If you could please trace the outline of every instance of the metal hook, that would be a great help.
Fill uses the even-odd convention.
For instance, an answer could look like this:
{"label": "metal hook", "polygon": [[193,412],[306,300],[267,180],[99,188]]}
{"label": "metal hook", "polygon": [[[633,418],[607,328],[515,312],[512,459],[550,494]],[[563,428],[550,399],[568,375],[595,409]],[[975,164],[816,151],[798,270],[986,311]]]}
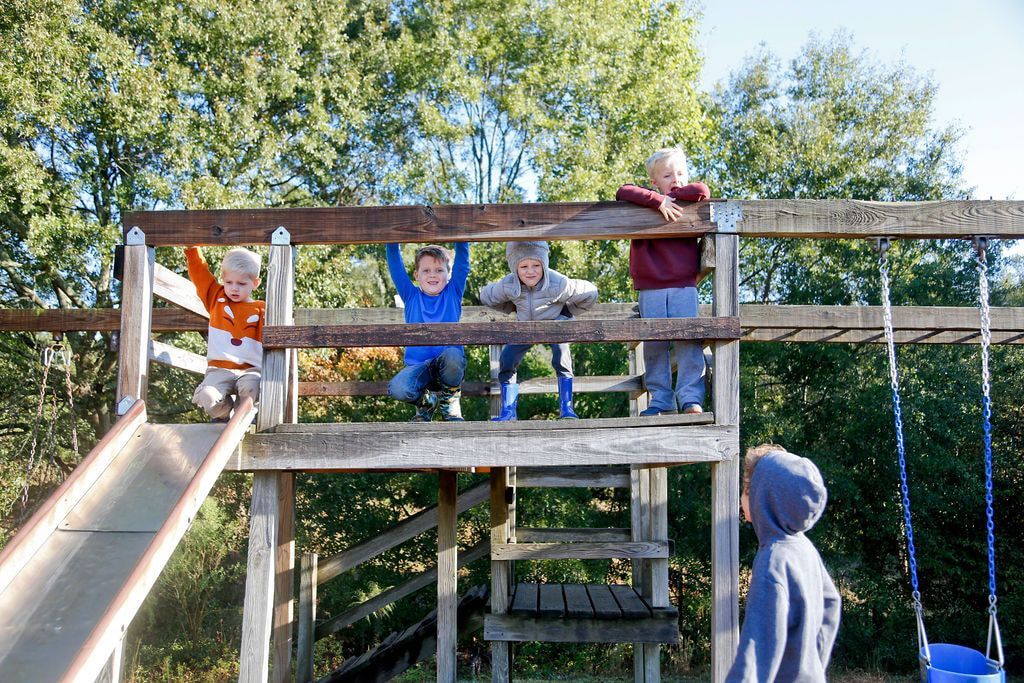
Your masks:
{"label": "metal hook", "polygon": [[973,237],[973,244],[980,260],[984,260],[992,238],[988,236],[977,235]]}
{"label": "metal hook", "polygon": [[875,250],[880,252],[881,255],[884,256],[890,247],[892,238],[888,237],[880,237],[878,238],[874,238],[875,245],[874,246]]}

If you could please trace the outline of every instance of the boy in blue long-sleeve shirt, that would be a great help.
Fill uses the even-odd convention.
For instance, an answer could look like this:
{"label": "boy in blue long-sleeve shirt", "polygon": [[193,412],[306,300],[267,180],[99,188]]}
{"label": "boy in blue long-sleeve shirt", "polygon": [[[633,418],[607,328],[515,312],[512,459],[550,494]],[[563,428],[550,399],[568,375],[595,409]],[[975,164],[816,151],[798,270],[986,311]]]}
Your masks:
{"label": "boy in blue long-sleeve shirt", "polygon": [[[469,243],[456,244],[454,266],[448,250],[436,245],[423,246],[416,252],[414,274],[417,285],[410,279],[403,262],[398,244],[391,243],[386,246],[387,262],[392,279],[403,302],[406,323],[443,323],[458,322],[461,317],[463,296],[469,272]],[[412,421],[429,422],[438,408],[445,421],[462,421],[460,397],[466,366],[465,352],[462,346],[420,346],[406,348],[404,353],[405,367],[389,383],[389,396],[413,404],[417,409]]]}
{"label": "boy in blue long-sleeve shirt", "polygon": [[823,514],[828,494],[818,469],[810,460],[787,452],[782,447],[766,444],[749,450],[744,461],[743,491],[741,500],[744,516],[753,524],[760,545],[753,566],[746,610],[736,659],[726,678],[726,683],[820,683],[826,680],[826,672],[839,625],[841,602],[839,594],[815,547],[805,535]]}

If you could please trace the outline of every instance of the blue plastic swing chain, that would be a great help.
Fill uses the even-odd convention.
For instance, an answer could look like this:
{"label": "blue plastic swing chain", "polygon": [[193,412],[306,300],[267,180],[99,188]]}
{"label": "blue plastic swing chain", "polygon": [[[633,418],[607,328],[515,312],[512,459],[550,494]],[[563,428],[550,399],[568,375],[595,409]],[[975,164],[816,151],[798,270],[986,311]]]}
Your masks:
{"label": "blue plastic swing chain", "polygon": [[911,581],[913,604],[917,620],[919,652],[924,652],[925,661],[931,661],[923,617],[923,608],[919,588],[915,547],[914,543],[903,433],[902,414],[892,319],[887,252],[890,244],[887,238],[878,239],[878,248],[880,252],[879,263],[884,330],[886,339],[890,374],[890,383],[893,399],[896,443],[900,473],[900,489],[908,556],[908,564]]}
{"label": "blue plastic swing chain", "polygon": [[1002,668],[1004,659],[997,617],[997,606],[993,496],[993,462],[992,452],[989,350],[991,342],[987,255],[988,238],[978,236],[975,241],[979,271],[979,305],[981,324],[982,398],[983,433],[985,472],[987,546],[989,578],[989,623],[986,656],[991,659],[991,651],[993,636],[995,640],[999,666]]}

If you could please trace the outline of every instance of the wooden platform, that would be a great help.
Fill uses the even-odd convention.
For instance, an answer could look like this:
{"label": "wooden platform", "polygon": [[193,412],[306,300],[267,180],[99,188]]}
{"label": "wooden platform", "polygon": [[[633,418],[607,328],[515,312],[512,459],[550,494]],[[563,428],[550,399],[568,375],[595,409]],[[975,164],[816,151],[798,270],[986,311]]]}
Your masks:
{"label": "wooden platform", "polygon": [[225,469],[240,471],[277,470],[287,471],[372,469],[384,470],[440,469],[478,467],[593,465],[616,464],[678,464],[732,460],[737,456],[738,426],[713,425],[713,414],[549,421],[435,423],[348,423],[279,425],[272,431],[248,435]]}
{"label": "wooden platform", "polygon": [[540,584],[522,583],[517,585],[511,599],[511,606],[507,614],[488,614],[485,618],[485,639],[501,641],[581,642],[627,642],[674,643],[677,639],[677,610],[673,607],[655,608],[629,585],[578,584]]}

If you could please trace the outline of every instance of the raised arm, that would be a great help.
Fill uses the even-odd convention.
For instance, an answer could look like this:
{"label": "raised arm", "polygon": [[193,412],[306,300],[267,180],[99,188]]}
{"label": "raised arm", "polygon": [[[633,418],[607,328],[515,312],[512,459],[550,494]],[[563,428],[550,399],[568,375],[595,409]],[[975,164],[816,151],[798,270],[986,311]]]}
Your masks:
{"label": "raised arm", "polygon": [[457,290],[460,296],[464,293],[470,269],[470,244],[467,242],[456,243],[455,250],[455,260],[452,269],[450,282]]}
{"label": "raised arm", "polygon": [[187,247],[185,251],[187,266],[189,277],[194,286],[199,297],[208,311],[213,307],[220,292],[220,284],[209,268],[207,261],[198,247]]}
{"label": "raised arm", "polygon": [[386,246],[386,254],[387,262],[391,278],[400,297],[405,301],[409,301],[414,294],[415,286],[409,276],[402,258],[399,244],[395,243],[388,243]]}

